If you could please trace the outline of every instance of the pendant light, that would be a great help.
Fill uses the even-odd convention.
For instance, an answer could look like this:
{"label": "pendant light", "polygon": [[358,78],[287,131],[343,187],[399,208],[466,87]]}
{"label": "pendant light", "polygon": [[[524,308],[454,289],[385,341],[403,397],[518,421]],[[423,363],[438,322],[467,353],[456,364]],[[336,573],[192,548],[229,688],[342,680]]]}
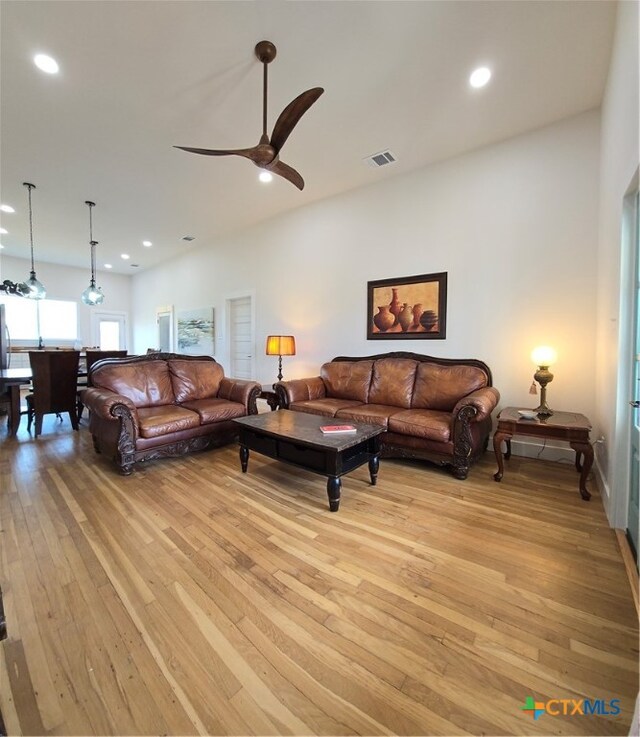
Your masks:
{"label": "pendant light", "polygon": [[96,287],[95,280],[95,248],[99,243],[93,240],[92,229],[92,209],[96,203],[89,201],[84,202],[89,208],[90,241],[91,257],[91,274],[90,283],[86,290],[82,293],[81,298],[84,304],[92,306],[101,304],[104,300],[104,296],[102,292],[101,288]]}
{"label": "pendant light", "polygon": [[31,264],[30,278],[26,280],[25,284],[29,291],[24,295],[28,298],[38,300],[46,298],[46,290],[43,284],[37,280],[34,265],[33,225],[32,218],[32,201],[31,190],[37,188],[33,184],[24,182],[23,186],[28,187],[29,218],[30,238]]}

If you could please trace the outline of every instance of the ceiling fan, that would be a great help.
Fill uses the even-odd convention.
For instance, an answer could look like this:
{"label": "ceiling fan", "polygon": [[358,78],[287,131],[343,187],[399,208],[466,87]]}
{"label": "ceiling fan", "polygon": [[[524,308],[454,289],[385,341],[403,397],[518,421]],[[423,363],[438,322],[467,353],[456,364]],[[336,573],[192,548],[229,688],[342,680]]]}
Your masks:
{"label": "ceiling fan", "polygon": [[277,53],[275,45],[269,41],[260,41],[255,48],[255,54],[263,64],[263,130],[258,145],[251,148],[231,150],[217,150],[179,146],[174,147],[189,152],[211,156],[237,155],[247,158],[260,168],[285,178],[301,190],[304,188],[304,180],[297,171],[280,160],[280,152],[284,144],[301,117],[322,94],[325,90],[320,87],[309,89],[298,96],[282,111],[275,125],[270,139],[267,134],[267,90],[268,64],[272,62]]}

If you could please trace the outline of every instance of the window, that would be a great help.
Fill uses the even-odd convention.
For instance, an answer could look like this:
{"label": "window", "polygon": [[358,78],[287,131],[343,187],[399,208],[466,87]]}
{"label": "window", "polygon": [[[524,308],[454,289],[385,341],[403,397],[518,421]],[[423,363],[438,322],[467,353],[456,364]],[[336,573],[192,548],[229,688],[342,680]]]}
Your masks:
{"label": "window", "polygon": [[55,300],[48,300],[36,301],[25,298],[11,297],[1,297],[0,302],[5,304],[7,324],[12,340],[24,340],[37,342],[40,336],[45,341],[75,341],[78,336],[77,303],[69,301]]}
{"label": "window", "polygon": [[54,300],[44,300],[40,302],[36,302],[36,306],[40,308],[39,312],[41,335],[44,340],[67,340],[74,341],[78,338],[77,302]]}

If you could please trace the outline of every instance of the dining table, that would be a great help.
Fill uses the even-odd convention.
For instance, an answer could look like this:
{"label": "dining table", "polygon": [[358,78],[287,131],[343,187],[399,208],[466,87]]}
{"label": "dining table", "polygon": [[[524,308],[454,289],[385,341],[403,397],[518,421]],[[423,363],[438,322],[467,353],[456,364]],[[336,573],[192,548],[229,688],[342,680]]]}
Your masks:
{"label": "dining table", "polygon": [[[32,370],[29,366],[25,368],[8,368],[0,370],[0,395],[7,393],[10,401],[9,420],[9,435],[16,436],[19,426],[21,417],[20,406],[20,391],[22,386],[30,386],[32,379]],[[78,379],[86,378],[87,374],[86,369],[81,369],[78,373]],[[86,383],[79,382],[79,386],[85,387]]]}

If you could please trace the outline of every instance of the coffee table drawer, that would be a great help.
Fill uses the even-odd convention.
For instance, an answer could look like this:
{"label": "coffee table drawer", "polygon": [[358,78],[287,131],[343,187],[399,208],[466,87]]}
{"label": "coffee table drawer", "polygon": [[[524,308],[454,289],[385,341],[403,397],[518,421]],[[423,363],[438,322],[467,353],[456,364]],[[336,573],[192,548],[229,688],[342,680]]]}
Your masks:
{"label": "coffee table drawer", "polygon": [[305,468],[322,472],[324,471],[326,466],[325,455],[322,451],[317,450],[289,442],[280,442],[278,449],[278,458],[300,465]]}
{"label": "coffee table drawer", "polygon": [[257,452],[273,458],[277,458],[277,443],[276,439],[270,437],[244,430],[240,431],[240,443]]}

